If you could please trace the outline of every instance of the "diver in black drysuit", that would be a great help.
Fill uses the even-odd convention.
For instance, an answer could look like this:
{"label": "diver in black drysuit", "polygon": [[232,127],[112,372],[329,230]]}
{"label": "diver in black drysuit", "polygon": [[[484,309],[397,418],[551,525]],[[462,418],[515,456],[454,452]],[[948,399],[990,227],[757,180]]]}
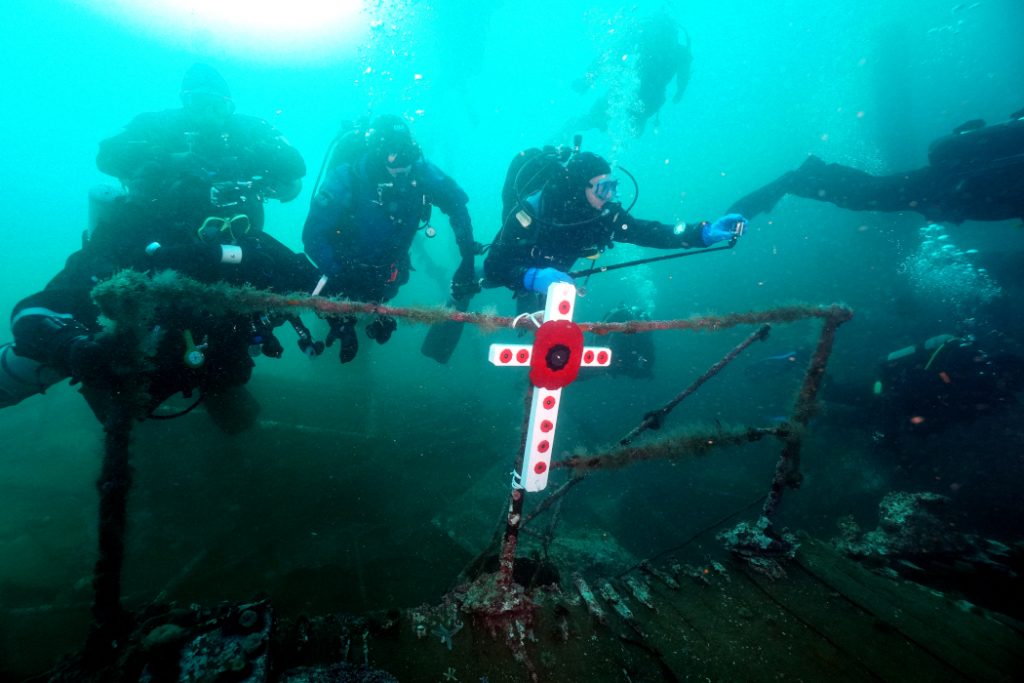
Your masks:
{"label": "diver in black drysuit", "polygon": [[739,214],[729,214],[712,221],[672,224],[638,218],[616,201],[617,180],[611,177],[612,169],[606,159],[589,152],[576,152],[563,165],[557,156],[557,150],[532,148],[516,156],[508,169],[502,194],[504,207],[503,224],[489,248],[484,264],[486,286],[505,286],[515,293],[520,311],[536,309],[537,295],[544,296],[553,282],[574,282],[569,272],[578,259],[597,257],[618,242],[663,249],[701,248],[740,238],[746,219]]}
{"label": "diver in black drysuit", "polygon": [[[103,332],[91,294],[94,286],[124,269],[153,273],[170,269],[204,283],[244,284],[284,292],[313,290],[320,276],[312,263],[262,231],[265,199],[290,200],[297,194],[306,168],[302,157],[268,122],[237,114],[226,83],[214,69],[198,63],[187,71],[181,87],[182,109],[138,115],[122,133],[102,141],[97,159],[99,169],[122,180],[126,194],[107,188],[97,222],[85,233],[82,249],[69,256],[65,268],[40,292],[23,299],[13,310],[11,324],[15,342],[0,348],[0,407],[14,404],[69,376],[83,385],[83,393],[101,420],[124,378],[126,366],[117,336]],[[288,319],[300,334],[300,349],[316,352],[322,348],[312,341],[296,316],[231,315],[205,310],[193,301],[165,305],[152,316],[160,330],[152,330],[153,356],[147,376],[151,410],[173,394],[198,389],[213,420],[227,432],[242,430],[254,419],[259,405],[242,388],[251,376],[255,351],[278,357],[282,350],[271,330]],[[182,361],[190,347],[199,352],[194,367]]]}
{"label": "diver in black drysuit", "polygon": [[[632,97],[628,114],[635,135],[643,134],[649,119],[657,118],[666,101],[666,90],[674,79],[675,85],[672,104],[680,102],[690,81],[692,57],[689,35],[682,31],[686,39],[685,43],[680,42],[680,27],[668,14],[662,11],[640,22],[622,36],[611,58],[612,64],[631,69],[635,77],[635,91],[631,93],[606,93],[596,100],[587,114],[567,122],[563,133],[574,133],[593,128],[606,132],[610,123],[612,102],[627,96]],[[574,82],[573,87],[580,92],[585,92],[595,85],[603,64],[599,61],[591,65],[585,77]]]}
{"label": "diver in black drysuit", "polygon": [[809,157],[798,169],[791,171],[735,202],[728,211],[751,217],[770,211],[783,196],[788,194],[831,203],[839,207],[857,211],[916,212],[933,222],[993,221],[1024,218],[1024,110],[1020,110],[1006,123],[988,126],[980,120],[965,123],[950,135],[934,140],[929,149],[929,164],[925,167],[901,173],[877,176],[843,165],[826,163],[816,156]]}
{"label": "diver in black drysuit", "polygon": [[[117,393],[127,351],[119,346],[118,338],[102,332],[98,309],[91,297],[92,287],[126,268],[154,273],[171,269],[201,282],[245,285],[284,292],[312,291],[320,275],[306,257],[295,253],[269,235],[252,231],[229,238],[227,232],[218,232],[216,241],[204,242],[171,223],[152,221],[146,207],[121,198],[115,212],[117,219],[100,225],[81,249],[70,256],[64,269],[41,291],[22,300],[14,307],[11,324],[16,343],[4,350],[5,378],[11,363],[25,383],[24,392],[0,403],[10,404],[44,390],[50,384],[68,376],[83,384],[83,392],[97,416],[103,420],[112,394]],[[231,433],[247,427],[255,417],[259,406],[241,387],[249,381],[254,363],[251,355],[258,352],[277,358],[283,350],[272,329],[286,320],[272,316],[227,314],[203,309],[192,300],[164,304],[152,317],[160,328],[152,331],[155,349],[146,378],[150,397],[149,412],[173,394],[199,392],[212,419],[224,430]],[[201,364],[193,367],[182,360],[191,346],[202,351]]]}
{"label": "diver in black drysuit", "polygon": [[970,336],[960,337],[943,333],[916,345],[892,352],[881,366],[875,394],[877,412],[881,417],[883,434],[889,439],[903,433],[921,434],[938,432],[955,423],[970,422],[981,416],[995,413],[1017,403],[1016,395],[1024,386],[1024,358],[1005,348],[985,349]]}
{"label": "diver in black drysuit", "polygon": [[875,443],[884,448],[896,448],[908,437],[939,433],[957,424],[970,423],[983,416],[996,414],[1019,404],[1017,396],[1024,387],[1024,360],[1017,343],[993,332],[984,343],[969,335],[938,334],[921,342],[892,351],[879,365],[873,389],[862,383],[827,381],[823,387],[822,398],[825,402],[849,407],[865,414],[864,423],[873,425]]}
{"label": "diver in black drysuit", "polygon": [[[606,343],[612,350],[612,359],[608,371],[611,376],[624,376],[636,379],[654,379],[655,351],[652,333],[624,333],[606,336]],[[633,321],[650,321],[650,315],[639,307],[622,304],[604,316],[602,322],[621,323]]]}

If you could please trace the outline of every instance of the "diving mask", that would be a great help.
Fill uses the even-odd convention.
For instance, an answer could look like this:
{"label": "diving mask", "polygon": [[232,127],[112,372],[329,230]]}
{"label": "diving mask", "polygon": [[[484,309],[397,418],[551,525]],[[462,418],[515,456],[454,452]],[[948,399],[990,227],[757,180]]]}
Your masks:
{"label": "diving mask", "polygon": [[617,179],[606,178],[590,184],[590,189],[598,199],[605,202],[613,200],[616,196],[619,182]]}

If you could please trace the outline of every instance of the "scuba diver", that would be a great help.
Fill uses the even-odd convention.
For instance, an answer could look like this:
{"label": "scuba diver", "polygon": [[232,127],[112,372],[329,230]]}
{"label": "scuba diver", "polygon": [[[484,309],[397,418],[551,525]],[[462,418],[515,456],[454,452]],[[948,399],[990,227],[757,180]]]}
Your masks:
{"label": "scuba diver", "polygon": [[673,105],[681,100],[689,82],[692,59],[689,37],[684,30],[685,44],[679,42],[680,27],[667,13],[661,12],[641,21],[621,38],[613,51],[591,65],[584,77],[573,83],[575,89],[583,94],[595,85],[602,70],[609,69],[628,69],[631,78],[624,79],[633,87],[621,88],[621,83],[598,99],[587,114],[571,121],[565,127],[566,132],[572,133],[595,128],[603,132],[607,129],[617,107],[620,103],[625,106],[631,129],[637,137],[644,132],[649,119],[657,117],[666,100],[666,90],[671,82],[675,80],[675,91],[672,98]]}
{"label": "scuba diver", "polygon": [[939,334],[919,343],[891,352],[882,364],[873,392],[877,410],[882,420],[879,438],[896,442],[901,434],[925,434],[939,432],[954,423],[967,422],[1016,404],[1016,395],[1024,386],[1024,358],[1007,350],[989,353],[970,335]]}
{"label": "scuba diver", "polygon": [[812,155],[800,166],[735,202],[729,210],[751,217],[771,211],[779,200],[787,194],[831,203],[846,210],[891,212],[914,211],[933,222],[961,223],[966,220],[991,221],[1024,218],[1024,110],[1019,110],[1005,123],[988,126],[981,120],[970,121],[956,128],[952,134],[935,140],[929,147],[929,164],[925,167],[897,174],[877,176],[839,164],[828,164]]}
{"label": "scuba diver", "polygon": [[537,310],[539,299],[553,282],[575,282],[568,272],[579,258],[596,258],[618,241],[664,249],[684,249],[708,247],[723,241],[734,243],[742,234],[746,219],[738,214],[726,215],[713,222],[680,223],[675,225],[636,218],[616,200],[618,183],[608,162],[596,154],[579,151],[579,137],[573,152],[551,148],[526,150],[515,157],[509,166],[503,191],[503,224],[488,250],[484,263],[485,286],[506,286],[516,294],[520,312]]}
{"label": "scuba diver", "polygon": [[[14,307],[11,324],[15,342],[4,347],[0,359],[0,405],[12,405],[66,377],[82,384],[82,392],[101,421],[122,384],[127,366],[118,334],[103,330],[91,292],[94,286],[126,268],[151,273],[170,269],[205,283],[223,282],[284,291],[312,290],[320,276],[310,262],[264,232],[262,202],[268,196],[288,196],[306,171],[301,156],[268,124],[235,125],[224,80],[210,68],[198,64],[187,72],[182,89],[184,111],[140,116],[121,135],[101,142],[100,167],[119,174],[129,191],[93,193],[95,219],[83,236],[83,247],[68,258],[64,268],[42,291],[25,298]],[[218,427],[233,433],[250,426],[260,406],[244,387],[251,374],[255,352],[277,357],[283,350],[272,329],[288,320],[300,335],[299,347],[310,354],[320,349],[296,317],[261,315],[224,315],[192,302],[166,303],[153,316],[159,326],[151,331],[148,379],[149,414],[173,394],[199,392],[199,399]],[[220,126],[214,126],[211,108],[197,105],[196,94],[217,98]],[[214,137],[216,129],[224,131],[209,147],[199,141]],[[178,164],[180,154],[192,157],[187,163]],[[258,168],[260,179],[248,175]]]}
{"label": "scuba diver", "polygon": [[[41,292],[22,299],[13,310],[11,324],[15,342],[3,349],[3,370],[0,374],[0,405],[11,405],[66,377],[82,383],[82,393],[102,422],[127,368],[117,336],[103,332],[98,309],[89,296],[93,286],[127,267],[151,272],[172,269],[203,282],[220,282],[283,291],[312,290],[320,276],[310,263],[268,235],[252,231],[243,235],[236,219],[234,231],[218,229],[208,241],[192,243],[167,237],[171,231],[148,230],[149,247],[140,244],[140,224],[116,224],[124,230],[101,228],[83,248],[69,257],[65,267]],[[150,414],[170,397],[181,392],[188,397],[196,390],[212,420],[227,433],[244,430],[254,421],[260,407],[244,388],[252,373],[254,355],[280,356],[284,349],[272,331],[286,320],[267,315],[231,315],[205,310],[194,302],[162,306],[153,317],[160,324],[152,331],[155,349],[147,376]],[[133,264],[122,258],[134,244],[138,257]],[[305,351],[312,342],[307,333],[298,343]]]}
{"label": "scuba diver", "polygon": [[[453,300],[466,302],[479,291],[475,269],[475,257],[481,246],[474,241],[472,223],[467,207],[468,197],[454,180],[425,158],[405,121],[396,115],[378,116],[366,131],[354,129],[335,142],[336,154],[329,154],[325,164],[330,167],[322,185],[317,187],[302,234],[306,252],[327,278],[323,293],[363,302],[387,302],[408,281],[411,268],[409,253],[412,241],[434,204],[448,216],[462,259],[450,283]],[[329,318],[328,346],[340,340],[340,361],[345,364],[355,358],[358,348],[354,316]],[[382,345],[389,340],[398,323],[390,316],[378,315],[366,326],[367,335]]]}
{"label": "scuba diver", "polygon": [[897,448],[906,437],[939,433],[955,424],[972,422],[980,417],[997,413],[1018,404],[1016,394],[1024,388],[1024,358],[1016,349],[1016,344],[999,334],[988,335],[989,342],[981,343],[971,334],[956,335],[944,333],[891,352],[880,362],[873,388],[860,383],[827,381],[823,386],[822,398],[825,402],[850,408],[868,415],[862,422],[874,425],[873,441],[881,448]]}
{"label": "scuba diver", "polygon": [[271,124],[260,118],[236,113],[229,88],[222,76],[210,66],[199,63],[189,68],[183,79],[180,94],[182,108],[140,114],[127,125],[124,131],[101,142],[96,162],[100,171],[119,179],[133,201],[159,211],[170,220],[185,225],[199,225],[212,207],[220,209],[215,215],[226,216],[245,213],[254,230],[261,230],[264,222],[263,200],[271,198],[285,203],[298,197],[306,170],[303,158]]}
{"label": "scuba diver", "polygon": [[[639,379],[652,379],[654,375],[655,351],[652,333],[623,334],[606,335],[600,342],[612,349],[612,360],[607,372],[613,376],[623,376]],[[603,317],[602,322],[622,323],[636,320],[649,321],[651,316],[639,306],[621,304]]]}

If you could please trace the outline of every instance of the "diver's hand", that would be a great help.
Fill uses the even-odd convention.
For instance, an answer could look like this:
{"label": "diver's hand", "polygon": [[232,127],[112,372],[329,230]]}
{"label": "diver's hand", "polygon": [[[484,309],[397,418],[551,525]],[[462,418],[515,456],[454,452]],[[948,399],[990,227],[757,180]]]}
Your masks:
{"label": "diver's hand", "polygon": [[748,220],[742,215],[737,213],[735,214],[728,214],[711,223],[704,225],[702,232],[702,238],[705,246],[710,246],[721,241],[735,239],[742,235]]}
{"label": "diver's hand", "polygon": [[451,295],[454,300],[461,301],[467,301],[481,291],[480,283],[475,279],[460,281],[454,278],[451,283]]}
{"label": "diver's hand", "polygon": [[358,350],[358,340],[355,330],[356,317],[352,316],[329,318],[330,330],[325,340],[327,348],[333,345],[335,341],[340,341],[339,359],[341,363],[348,363],[354,359]]}
{"label": "diver's hand", "polygon": [[321,355],[325,348],[325,342],[313,339],[312,334],[297,315],[286,316],[287,320],[291,325],[297,336],[297,343],[300,350],[305,354],[311,358]]}
{"label": "diver's hand", "polygon": [[92,388],[104,390],[114,389],[122,383],[125,377],[122,359],[125,352],[111,337],[94,338],[91,336],[75,338],[67,347],[67,359],[66,364],[72,379],[72,383],[81,383]]}
{"label": "diver's hand", "polygon": [[325,347],[325,343],[321,341],[315,341],[308,337],[300,337],[298,340],[298,346],[301,352],[312,358],[321,355],[323,352]]}
{"label": "diver's hand", "polygon": [[574,284],[574,280],[567,274],[554,268],[546,267],[548,268],[530,268],[524,273],[523,280],[523,286],[526,290],[542,294],[546,294],[550,285],[557,282],[561,282]]}
{"label": "diver's hand", "polygon": [[453,276],[451,283],[451,295],[453,299],[466,301],[481,291],[481,287],[476,276],[475,265],[473,257],[463,258],[463,260]]}

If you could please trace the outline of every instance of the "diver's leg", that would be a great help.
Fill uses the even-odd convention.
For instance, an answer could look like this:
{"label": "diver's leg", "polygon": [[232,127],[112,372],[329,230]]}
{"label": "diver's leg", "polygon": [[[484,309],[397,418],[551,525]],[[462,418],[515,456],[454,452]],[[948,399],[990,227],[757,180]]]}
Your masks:
{"label": "diver's leg", "polygon": [[205,373],[200,385],[206,410],[213,422],[225,433],[234,434],[248,429],[256,420],[261,409],[260,404],[245,386],[251,377],[254,363],[251,357],[244,351],[236,350],[208,358],[204,369]]}
{"label": "diver's leg", "polygon": [[751,219],[763,213],[771,212],[775,206],[782,197],[793,192],[792,188],[796,182],[800,169],[794,171],[790,171],[758,189],[746,195],[731,205],[726,213],[737,213]]}
{"label": "diver's leg", "polygon": [[30,396],[44,393],[49,386],[66,378],[66,374],[52,366],[19,354],[13,343],[7,343],[0,346],[0,408],[15,405]]}
{"label": "diver's leg", "polygon": [[841,208],[858,211],[877,211],[892,212],[917,209],[927,198],[922,189],[926,177],[922,170],[890,175],[876,176],[854,168],[838,164],[826,164],[813,155],[788,179],[786,192],[797,196],[831,203]]}
{"label": "diver's leg", "polygon": [[729,209],[729,213],[740,213],[749,218],[771,210],[784,195],[789,194],[813,200],[829,202],[841,208],[858,211],[870,210],[892,212],[908,210],[919,211],[929,199],[929,174],[927,168],[894,175],[876,176],[854,168],[838,164],[827,164],[815,156],[810,156],[798,169],[786,173],[774,181],[739,200]]}

